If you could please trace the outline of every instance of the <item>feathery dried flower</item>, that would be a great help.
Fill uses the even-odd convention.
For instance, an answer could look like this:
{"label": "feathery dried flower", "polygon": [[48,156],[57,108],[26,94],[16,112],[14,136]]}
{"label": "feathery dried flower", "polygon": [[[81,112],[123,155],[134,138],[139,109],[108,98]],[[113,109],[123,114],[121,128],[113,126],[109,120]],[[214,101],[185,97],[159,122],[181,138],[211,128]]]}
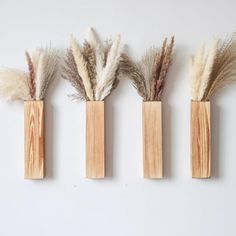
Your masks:
{"label": "feathery dried flower", "polygon": [[87,96],[89,99],[89,100],[93,101],[94,99],[92,87],[87,67],[87,62],[86,62],[79,45],[76,40],[74,36],[72,36],[71,39],[71,50],[73,54],[76,63],[77,69],[79,74],[82,79]]}
{"label": "feathery dried flower", "polygon": [[70,96],[75,99],[85,100],[86,101],[90,99],[87,97],[85,89],[81,78],[78,72],[76,64],[72,51],[69,49],[67,49],[65,60],[65,64],[63,67],[63,72],[62,77],[70,82],[77,92],[77,94],[74,94]]}
{"label": "feathery dried flower", "polygon": [[146,84],[144,76],[139,68],[137,64],[130,59],[127,54],[122,54],[122,58],[120,64],[119,70],[119,74],[122,76],[126,76],[132,81],[132,85],[136,88],[139,95],[145,100],[147,100],[148,96],[148,93],[146,88]]}
{"label": "feathery dried flower", "polygon": [[90,43],[86,41],[85,40],[83,47],[83,53],[84,57],[87,62],[87,68],[89,76],[91,83],[92,89],[94,90],[96,86],[96,58],[95,53]]}
{"label": "feathery dried flower", "polygon": [[28,76],[28,83],[31,99],[34,99],[35,97],[36,86],[35,83],[35,75],[34,66],[31,58],[28,52],[26,50],[25,54],[28,66],[29,75]]}
{"label": "feathery dried flower", "polygon": [[74,95],[73,98],[78,99],[87,100],[94,101],[92,100],[100,101],[105,99],[117,86],[119,82],[118,79],[118,74],[121,56],[122,47],[120,42],[120,38],[118,35],[115,39],[111,44],[103,45],[98,38],[93,29],[90,29],[89,32],[88,37],[81,49],[76,39],[72,37],[71,42],[71,53],[75,63],[77,70],[75,70],[72,59],[68,59],[68,52],[65,60],[64,73],[63,77],[72,83],[72,84],[76,89],[78,94]]}
{"label": "feathery dried flower", "polygon": [[31,100],[30,89],[29,91],[28,80],[28,75],[24,72],[20,70],[9,68],[5,68],[0,70],[0,97],[7,100],[11,100],[11,101],[19,99],[24,100]]}
{"label": "feathery dried flower", "polygon": [[172,36],[169,44],[167,44],[167,39],[164,40],[160,51],[157,48],[153,47],[146,51],[145,55],[142,57],[141,61],[137,64],[130,59],[126,56],[123,56],[121,63],[120,69],[124,75],[127,75],[131,80],[134,86],[137,90],[139,94],[143,97],[144,101],[160,101],[162,98],[162,94],[165,82],[165,79],[172,60],[172,54],[174,43],[174,37]]}
{"label": "feathery dried flower", "polygon": [[236,33],[234,33],[229,37],[224,40],[216,40],[213,44],[207,55],[205,55],[204,48],[202,46],[194,58],[193,58],[191,67],[192,71],[192,100],[199,101],[208,101],[214,92],[218,90],[218,89],[227,85],[231,82],[236,80]]}
{"label": "feathery dried flower", "polygon": [[12,100],[16,99],[29,100],[40,100],[44,99],[49,84],[55,76],[57,71],[57,50],[50,48],[41,48],[34,51],[32,58],[26,50],[25,54],[28,66],[28,73],[19,70],[13,69],[2,69],[0,73],[0,96]]}

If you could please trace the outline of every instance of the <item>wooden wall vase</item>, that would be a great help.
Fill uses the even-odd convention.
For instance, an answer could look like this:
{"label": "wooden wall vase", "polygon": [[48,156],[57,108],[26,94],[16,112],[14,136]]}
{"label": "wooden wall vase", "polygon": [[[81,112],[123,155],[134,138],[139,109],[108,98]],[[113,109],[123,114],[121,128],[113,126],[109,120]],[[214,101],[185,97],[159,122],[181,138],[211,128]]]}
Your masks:
{"label": "wooden wall vase", "polygon": [[191,104],[191,154],[192,176],[194,178],[209,178],[211,174],[211,131],[210,126],[211,128],[210,121],[210,102],[202,102],[192,101]]}
{"label": "wooden wall vase", "polygon": [[104,127],[104,101],[90,101],[86,103],[86,178],[96,179],[100,177],[100,179],[105,177],[105,153],[104,148],[105,150]]}
{"label": "wooden wall vase", "polygon": [[142,109],[143,107],[143,164],[144,178],[163,178],[163,171],[162,148],[162,119],[161,102],[157,101],[152,101],[150,102],[143,102]]}
{"label": "wooden wall vase", "polygon": [[25,179],[40,179],[44,178],[44,101],[25,101],[24,103],[25,137],[25,170],[24,175]]}

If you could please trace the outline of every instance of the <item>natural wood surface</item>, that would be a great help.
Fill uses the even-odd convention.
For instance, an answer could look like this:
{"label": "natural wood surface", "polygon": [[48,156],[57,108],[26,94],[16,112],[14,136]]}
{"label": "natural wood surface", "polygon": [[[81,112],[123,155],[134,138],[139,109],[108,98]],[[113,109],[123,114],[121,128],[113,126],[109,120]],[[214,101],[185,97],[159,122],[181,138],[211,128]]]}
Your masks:
{"label": "natural wood surface", "polygon": [[104,178],[105,176],[105,168],[104,137],[104,103],[103,101],[99,101],[93,102],[95,101],[87,102],[86,103],[86,178]]}
{"label": "natural wood surface", "polygon": [[162,121],[161,102],[155,101],[150,102],[143,102],[143,162],[144,178],[163,178],[163,171],[162,148]]}
{"label": "natural wood surface", "polygon": [[210,102],[200,102],[192,101],[191,104],[191,151],[192,173],[192,178],[209,178],[211,174],[211,146],[210,113]]}
{"label": "natural wood surface", "polygon": [[42,179],[44,176],[44,101],[24,101],[24,109],[25,131],[25,173],[24,175],[25,179]]}

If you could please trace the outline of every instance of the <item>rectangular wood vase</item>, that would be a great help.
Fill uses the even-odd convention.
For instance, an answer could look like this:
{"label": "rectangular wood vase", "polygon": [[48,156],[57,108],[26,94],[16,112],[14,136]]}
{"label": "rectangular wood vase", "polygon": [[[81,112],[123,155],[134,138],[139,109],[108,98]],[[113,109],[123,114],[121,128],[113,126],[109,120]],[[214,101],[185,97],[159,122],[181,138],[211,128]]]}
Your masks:
{"label": "rectangular wood vase", "polygon": [[143,102],[142,109],[143,107],[143,164],[144,178],[158,179],[163,177],[163,171],[162,148],[162,119],[161,102],[157,101],[152,101],[150,102]]}
{"label": "rectangular wood vase", "polygon": [[24,175],[25,179],[40,179],[44,178],[44,101],[24,101],[24,108],[25,142],[25,171]]}
{"label": "rectangular wood vase", "polygon": [[210,121],[210,102],[202,102],[192,101],[191,104],[191,154],[192,176],[194,178],[209,178],[211,175],[211,131],[210,126],[211,128]]}
{"label": "rectangular wood vase", "polygon": [[86,103],[86,178],[96,179],[100,179],[105,177],[105,153],[104,148],[105,150],[104,137],[104,101],[90,101]]}

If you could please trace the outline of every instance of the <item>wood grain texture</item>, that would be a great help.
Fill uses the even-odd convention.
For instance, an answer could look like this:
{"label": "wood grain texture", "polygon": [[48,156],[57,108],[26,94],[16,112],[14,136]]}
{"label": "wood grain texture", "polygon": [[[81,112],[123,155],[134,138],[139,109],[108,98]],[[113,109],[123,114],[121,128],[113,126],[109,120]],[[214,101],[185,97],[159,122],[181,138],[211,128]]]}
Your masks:
{"label": "wood grain texture", "polygon": [[200,102],[192,101],[191,104],[191,152],[192,178],[209,178],[211,174],[211,141],[210,118],[210,102]]}
{"label": "wood grain texture", "polygon": [[162,121],[161,102],[157,101],[150,102],[143,102],[143,144],[143,162],[144,178],[163,178],[163,171],[162,148]]}
{"label": "wood grain texture", "polygon": [[24,175],[25,179],[40,179],[44,178],[44,101],[24,101],[24,109],[25,131],[25,171]]}
{"label": "wood grain texture", "polygon": [[86,103],[86,178],[93,178],[91,179],[104,178],[105,176],[105,155],[104,148],[105,150],[104,137],[104,103],[103,101],[99,101],[93,102],[95,101],[87,102]]}

